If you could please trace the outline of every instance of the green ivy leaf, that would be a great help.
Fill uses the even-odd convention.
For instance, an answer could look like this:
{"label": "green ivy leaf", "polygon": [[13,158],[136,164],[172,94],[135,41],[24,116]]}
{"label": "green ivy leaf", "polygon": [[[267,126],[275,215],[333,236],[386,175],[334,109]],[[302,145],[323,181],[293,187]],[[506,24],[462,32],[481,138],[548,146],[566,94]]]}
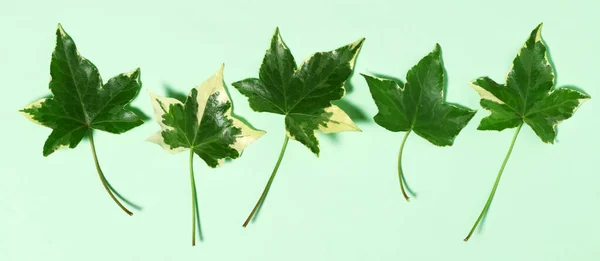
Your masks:
{"label": "green ivy leaf", "polygon": [[195,242],[196,221],[197,222],[200,239],[202,240],[193,170],[193,155],[195,154],[205,161],[207,165],[213,168],[220,166],[226,158],[237,159],[246,147],[265,133],[264,131],[255,129],[250,125],[245,123],[233,113],[231,100],[225,88],[223,80],[223,66],[217,73],[200,85],[190,91],[184,103],[174,98],[160,97],[149,91],[155,114],[155,119],[162,128],[147,140],[157,144],[170,153],[176,153],[190,149],[190,175],[192,188],[193,216],[193,246]]}
{"label": "green ivy leaf", "polygon": [[491,203],[504,168],[509,158],[520,130],[524,123],[530,126],[541,140],[546,143],[553,143],[556,138],[556,126],[562,121],[571,117],[579,106],[591,97],[587,94],[572,88],[555,88],[555,74],[554,69],[548,58],[547,49],[541,36],[542,23],[534,29],[514,60],[511,68],[506,77],[506,84],[499,84],[488,77],[481,77],[469,83],[481,96],[481,106],[492,113],[488,116],[482,119],[477,129],[482,130],[495,130],[499,131],[510,128],[517,128],[507,154],[502,165],[491,193],[481,213],[465,240],[468,240],[487,211]]}
{"label": "green ivy leaf", "polygon": [[331,104],[332,101],[341,99],[345,92],[343,85],[352,73],[355,61],[364,40],[363,39],[329,52],[319,52],[314,54],[302,63],[298,68],[290,50],[283,40],[277,28],[264,58],[259,73],[259,78],[250,78],[231,84],[249,99],[250,107],[257,112],[268,112],[285,115],[285,125],[288,137],[297,140],[305,145],[314,153],[318,155],[320,151],[315,131],[319,130],[324,133],[332,133],[346,131],[360,131],[347,114],[337,106]]}
{"label": "green ivy leaf", "polygon": [[348,131],[361,131],[341,108],[331,103],[340,99],[345,95],[344,84],[352,74],[356,58],[362,46],[364,38],[350,44],[328,52],[318,52],[309,57],[298,68],[290,50],[284,42],[277,27],[264,57],[259,72],[259,78],[250,78],[236,82],[232,84],[241,93],[248,97],[250,106],[254,111],[285,115],[285,122],[286,136],[275,167],[267,184],[261,196],[243,225],[245,227],[258,211],[264,201],[278,169],[290,138],[297,140],[309,148],[312,152],[318,156],[320,151],[319,142],[315,134],[317,130],[327,134]]}
{"label": "green ivy leaf", "polygon": [[547,56],[547,49],[541,37],[541,23],[532,33],[514,60],[511,69],[507,75],[505,84],[499,84],[488,77],[480,77],[469,84],[481,95],[481,106],[492,113],[483,119],[478,127],[479,130],[495,130],[499,131],[509,128],[514,128],[524,123],[530,126],[544,143],[553,143],[556,138],[556,124],[571,117],[579,106],[586,100],[590,99],[589,95],[571,88],[555,88],[555,72]]}
{"label": "green ivy leaf", "polygon": [[162,130],[157,132],[147,140],[162,146],[167,152],[174,153],[189,149],[205,161],[208,166],[214,168],[222,164],[225,158],[235,159],[239,157],[245,147],[264,134],[264,131],[255,129],[243,122],[232,114],[232,103],[223,83],[223,66],[217,73],[200,85],[190,91],[184,103],[174,98],[160,97],[149,91],[154,110],[155,118]]}
{"label": "green ivy leaf", "polygon": [[368,84],[373,98],[379,110],[378,114],[374,117],[374,121],[381,126],[393,132],[406,132],[400,148],[398,163],[400,185],[404,196],[408,200],[409,198],[404,189],[401,161],[402,153],[406,139],[412,131],[437,146],[451,146],[455,138],[473,117],[476,111],[457,105],[444,102],[444,70],[440,46],[436,45],[433,51],[420,60],[418,64],[409,70],[406,77],[407,81],[401,88],[394,79],[374,77],[362,74]]}
{"label": "green ivy leaf", "polygon": [[53,129],[43,148],[43,155],[47,156],[63,146],[75,148],[84,136],[91,129],[96,129],[118,134],[125,132],[144,123],[136,114],[129,110],[124,109],[137,95],[141,87],[139,68],[129,73],[121,74],[112,78],[104,86],[96,66],[80,55],[72,38],[59,25],[56,34],[56,46],[52,56],[50,89],[52,97],[38,100],[30,104],[20,111],[32,121]]}
{"label": "green ivy leaf", "polygon": [[90,141],[97,170],[106,189],[115,202],[127,213],[131,215],[132,213],[119,203],[111,191],[127,203],[130,203],[118,194],[106,180],[98,164],[92,133],[92,129],[100,130],[117,134],[123,133],[142,124],[143,120],[138,115],[128,108],[129,103],[136,97],[141,87],[140,74],[139,68],[131,72],[117,75],[104,84],[95,65],[80,55],[73,40],[59,24],[56,33],[56,46],[52,54],[50,70],[51,78],[49,86],[52,97],[39,99],[20,110],[27,118],[39,124],[53,129],[43,147],[43,155],[47,156],[62,147],[75,148],[83,138],[87,135]]}

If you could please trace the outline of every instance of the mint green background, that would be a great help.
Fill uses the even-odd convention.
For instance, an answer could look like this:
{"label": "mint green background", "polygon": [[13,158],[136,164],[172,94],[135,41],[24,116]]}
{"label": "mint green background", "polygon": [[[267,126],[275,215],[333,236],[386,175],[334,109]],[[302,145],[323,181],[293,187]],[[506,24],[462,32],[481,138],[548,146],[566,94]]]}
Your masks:
{"label": "mint green background", "polygon": [[[598,110],[594,108],[598,85],[599,6],[591,1],[442,1],[296,1],[291,3],[275,0],[258,3],[225,1],[166,1],[162,4],[152,4],[148,1],[1,1],[0,76],[3,96],[1,104],[2,134],[0,174],[0,260],[428,260],[600,260],[600,229],[598,157]],[[251,112],[245,98],[231,88],[237,112],[268,133],[248,148],[243,157],[218,169],[209,169],[199,158],[195,161],[200,209],[205,241],[191,248],[191,209],[187,154],[170,155],[144,139],[160,127],[152,121],[123,135],[96,134],[98,154],[107,177],[122,194],[144,206],[144,210],[129,218],[109,199],[95,172],[88,142],[82,142],[75,150],[64,149],[44,159],[41,148],[50,130],[31,123],[16,111],[33,100],[48,93],[49,65],[58,21],[73,36],[81,53],[99,67],[104,80],[141,66],[143,87],[163,95],[164,82],[186,92],[216,72],[224,62],[226,83],[255,76],[274,29],[279,26],[298,63],[315,51],[327,51],[366,36],[366,42],[357,62],[356,72],[389,74],[403,78],[407,70],[440,42],[449,78],[448,100],[480,110],[451,148],[439,148],[412,134],[406,145],[404,163],[407,180],[419,196],[407,204],[401,196],[396,175],[396,157],[402,134],[389,132],[371,122],[360,126],[364,133],[341,133],[337,143],[321,134],[322,155],[318,158],[296,141],[290,143],[278,175],[257,222],[244,229],[240,227],[261,192],[276,159],[284,134],[282,116]],[[551,50],[558,74],[557,85],[576,85],[594,97],[583,105],[573,118],[562,123],[556,145],[543,144],[527,126],[521,133],[484,226],[468,243],[462,242],[484,203],[514,131],[484,132],[475,130],[480,119],[488,114],[478,106],[479,96],[465,83],[485,74],[501,82],[519,48],[537,23],[544,22],[543,35]],[[356,90],[346,98],[363,108],[370,117],[377,111],[364,80],[356,74],[351,80]],[[152,112],[147,94],[143,91],[134,103],[148,113]]]}

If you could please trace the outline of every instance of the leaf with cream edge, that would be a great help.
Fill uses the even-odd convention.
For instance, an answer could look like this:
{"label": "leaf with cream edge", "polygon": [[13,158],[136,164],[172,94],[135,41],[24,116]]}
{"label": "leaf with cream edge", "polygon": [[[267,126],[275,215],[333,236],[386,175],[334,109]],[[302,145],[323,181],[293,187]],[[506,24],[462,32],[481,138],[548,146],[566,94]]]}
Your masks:
{"label": "leaf with cream edge", "polygon": [[291,52],[284,42],[277,28],[265,55],[259,71],[259,78],[250,78],[236,82],[232,84],[238,91],[247,97],[251,108],[258,112],[267,112],[284,115],[286,135],[274,169],[261,196],[243,225],[245,228],[261,206],[265,199],[283,157],[289,138],[296,140],[303,144],[318,156],[320,149],[316,134],[317,129],[323,133],[333,133],[347,131],[361,131],[344,111],[330,102],[341,99],[345,95],[344,83],[352,74],[355,62],[364,40],[364,38],[329,52],[319,52],[312,55],[297,67]]}
{"label": "leaf with cream edge", "polygon": [[208,166],[215,168],[223,164],[225,158],[235,159],[241,156],[242,152],[247,146],[265,133],[264,131],[255,129],[241,121],[233,113],[233,106],[223,81],[223,65],[216,74],[200,85],[191,90],[184,103],[174,98],[160,97],[149,91],[154,110],[154,117],[162,129],[151,136],[146,140],[158,144],[166,151],[173,154],[189,149],[190,178],[192,195],[192,245],[195,245],[197,227],[200,240],[202,239],[193,166],[193,158],[195,154],[205,161]]}
{"label": "leaf with cream edge", "polygon": [[534,29],[514,60],[511,68],[506,77],[505,84],[499,84],[488,77],[481,77],[469,83],[481,96],[481,106],[492,113],[488,116],[482,119],[477,129],[482,130],[494,130],[499,131],[509,128],[516,128],[511,144],[502,164],[491,192],[483,209],[464,241],[468,241],[481,220],[485,216],[493,198],[504,169],[512,151],[519,132],[524,123],[530,126],[540,139],[545,143],[552,144],[556,137],[556,126],[562,121],[571,117],[582,103],[591,98],[588,94],[571,88],[555,88],[555,76],[554,69],[548,58],[547,49],[541,37],[542,23]]}
{"label": "leaf with cream edge", "polygon": [[59,24],[56,33],[56,46],[52,54],[50,70],[51,78],[49,86],[52,96],[38,100],[25,107],[21,111],[27,118],[43,126],[53,129],[46,141],[43,148],[43,155],[47,156],[59,149],[64,147],[75,148],[86,135],[89,139],[96,168],[103,186],[118,206],[128,214],[133,215],[117,198],[139,210],[140,207],[123,198],[108,182],[99,165],[92,133],[93,129],[100,130],[116,134],[123,133],[142,124],[143,120],[129,108],[129,104],[137,95],[141,87],[140,74],[139,68],[131,72],[118,75],[110,79],[107,83],[103,84],[98,70],[95,65],[79,54],[74,41]]}
{"label": "leaf with cream edge", "polygon": [[390,131],[397,132],[402,131],[406,132],[400,146],[398,161],[398,176],[401,190],[406,200],[410,200],[404,188],[404,179],[401,162],[403,149],[408,136],[413,131],[436,146],[449,146],[453,145],[455,138],[471,119],[475,115],[476,111],[459,105],[446,103],[444,95],[444,70],[440,46],[436,44],[434,50],[419,61],[419,63],[409,70],[406,77],[407,82],[401,88],[395,80],[375,77],[362,74],[368,84],[373,98],[379,110],[378,114],[374,118],[375,122]]}

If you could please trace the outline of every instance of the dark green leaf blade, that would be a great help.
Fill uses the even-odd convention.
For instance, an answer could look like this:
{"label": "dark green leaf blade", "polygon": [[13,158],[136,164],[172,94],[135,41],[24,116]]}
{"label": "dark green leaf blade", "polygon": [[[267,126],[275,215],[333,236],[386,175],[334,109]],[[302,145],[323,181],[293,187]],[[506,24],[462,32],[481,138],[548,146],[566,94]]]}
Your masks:
{"label": "dark green leaf blade", "polygon": [[98,112],[94,117],[91,123],[92,128],[118,134],[123,133],[144,123],[137,114],[130,110],[123,107],[130,103],[137,95],[141,89],[140,72],[139,68],[132,72],[125,74],[121,74],[110,79],[98,93],[97,101],[100,101],[94,104],[98,107],[93,110]]}
{"label": "dark green leaf blade", "polygon": [[545,97],[528,110],[525,121],[544,142],[548,143],[552,143],[556,136],[555,125],[560,122],[571,117],[582,102],[590,98],[588,95],[573,89],[567,88],[560,88],[555,90],[549,95]]}
{"label": "dark green leaf blade", "polygon": [[523,122],[529,125],[544,143],[553,143],[556,138],[556,124],[571,117],[579,106],[591,97],[587,94],[577,90],[568,88],[555,88],[555,72],[549,60],[546,47],[541,36],[542,23],[534,29],[514,60],[513,65],[506,78],[506,84],[502,85],[495,82],[487,77],[483,77],[473,81],[469,84],[480,94],[482,107],[490,111],[490,115],[481,120],[478,130],[500,130],[517,127]]}
{"label": "dark green leaf blade", "polygon": [[341,109],[338,106],[332,105],[331,106],[319,112],[311,114],[293,113],[289,113],[285,118],[285,125],[288,132],[288,136],[300,142],[309,148],[314,153],[318,155],[319,153],[319,143],[314,130],[318,130],[324,133],[334,133],[342,131],[361,131],[352,121],[348,115]]}
{"label": "dark green leaf blade", "polygon": [[349,131],[360,131],[344,111],[336,106],[332,105],[332,101],[341,99],[345,95],[344,83],[351,76],[356,58],[362,46],[364,38],[350,44],[329,52],[319,52],[314,54],[306,60],[297,68],[292,55],[277,29],[263,60],[259,74],[259,78],[249,78],[231,84],[248,98],[250,106],[253,110],[260,112],[269,112],[286,115],[285,124],[288,137],[295,139],[307,146],[312,152],[318,155],[320,150],[318,140],[315,134],[316,129],[326,133]]}
{"label": "dark green leaf blade", "polygon": [[379,125],[393,132],[406,131],[410,130],[412,125],[412,119],[411,114],[406,113],[409,109],[405,101],[404,94],[395,81],[383,78],[379,78],[361,74],[365,79],[370,89],[370,91],[379,111],[374,117],[374,121]]}
{"label": "dark green leaf blade", "polygon": [[466,125],[474,115],[476,111],[457,105],[445,102],[444,93],[444,71],[440,48],[437,44],[433,51],[419,61],[419,63],[407,72],[407,80],[402,88],[392,79],[386,79],[363,75],[367,82],[374,100],[379,110],[378,114],[374,118],[375,122],[381,126],[391,131],[413,131],[433,144],[439,146],[451,146],[455,138]]}
{"label": "dark green leaf blade", "polygon": [[362,46],[364,39],[360,40],[332,51],[316,53],[303,62],[292,78],[289,89],[286,96],[287,104],[286,111],[300,113],[315,113],[331,105],[331,101],[340,99],[345,95],[344,82],[351,76],[356,58]]}
{"label": "dark green leaf blade", "polygon": [[266,87],[266,86],[260,79],[256,78],[248,78],[231,84],[241,92],[244,96],[248,97],[250,106],[254,111],[261,112],[269,112],[283,115],[286,113],[284,104],[283,99],[279,98],[279,91],[272,91]]}
{"label": "dark green leaf blade", "polygon": [[290,50],[283,41],[278,28],[276,30],[272,38],[270,46],[267,50],[259,71],[259,77],[265,88],[271,90],[271,102],[275,103],[279,107],[284,109],[283,113],[287,112],[287,103],[290,97],[286,93],[290,88],[289,83],[297,68],[296,62]]}
{"label": "dark green leaf blade", "polygon": [[173,98],[160,97],[150,92],[151,99],[155,113],[155,119],[162,128],[147,140],[159,145],[168,152],[175,153],[190,149],[207,163],[207,165],[214,168],[222,164],[225,158],[235,159],[239,157],[245,147],[264,134],[265,132],[254,128],[244,123],[233,114],[231,101],[228,95],[223,82],[223,66],[217,73],[202,84],[191,90],[184,103]]}
{"label": "dark green leaf blade", "polygon": [[75,148],[88,130],[93,128],[113,133],[122,133],[144,123],[135,113],[125,109],[137,94],[141,88],[139,68],[128,74],[120,75],[112,79],[104,86],[97,68],[91,62],[80,55],[74,41],[59,24],[56,33],[56,45],[52,55],[50,70],[51,78],[49,87],[53,96],[33,102],[21,110],[26,117],[37,123],[53,129],[53,131],[46,141],[43,150],[44,156],[48,156],[59,148],[66,147]]}

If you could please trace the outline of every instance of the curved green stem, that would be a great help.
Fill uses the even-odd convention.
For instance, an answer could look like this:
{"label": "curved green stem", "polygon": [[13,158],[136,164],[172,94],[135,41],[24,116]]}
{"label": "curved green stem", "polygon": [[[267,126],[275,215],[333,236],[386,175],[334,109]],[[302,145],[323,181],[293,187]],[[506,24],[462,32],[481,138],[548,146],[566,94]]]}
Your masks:
{"label": "curved green stem", "polygon": [[196,232],[196,226],[198,230],[198,236],[201,242],[203,239],[202,232],[200,222],[198,204],[197,200],[197,196],[193,166],[193,161],[194,151],[190,148],[190,157],[189,159],[190,175],[191,190],[192,200],[192,245],[195,246]]}
{"label": "curved green stem", "polygon": [[116,190],[112,186],[108,181],[107,179],[104,179],[109,188],[115,195],[118,198],[126,204],[135,209],[139,211],[142,210],[142,207],[132,202],[124,197]]}
{"label": "curved green stem", "polygon": [[412,130],[412,129],[407,131],[401,143],[401,146],[399,151],[398,160],[398,176],[401,190],[403,195],[408,202],[410,202],[410,199],[405,190],[404,185],[404,178],[402,168],[402,164],[401,162],[404,146],[407,139]]}
{"label": "curved green stem", "polygon": [[104,187],[110,196],[119,207],[130,216],[134,214],[133,213],[123,206],[115,196],[113,193],[114,190],[111,190],[111,188],[104,175],[100,167],[96,152],[95,146],[93,138],[92,132],[90,129],[88,132],[89,140],[95,164],[96,169],[98,173]]}
{"label": "curved green stem", "polygon": [[483,209],[472,228],[469,233],[463,241],[467,242],[474,232],[478,225],[482,219],[486,214],[490,206],[495,194],[497,188],[506,165],[509,158],[512,152],[516,140],[522,126],[521,123],[517,128],[508,151],[502,164],[490,194],[486,203]]}
{"label": "curved green stem", "polygon": [[269,190],[272,183],[279,167],[285,152],[289,138],[286,134],[279,156],[279,157],[266,186],[261,196],[250,214],[247,218],[242,227],[246,227],[252,218],[263,203]]}

